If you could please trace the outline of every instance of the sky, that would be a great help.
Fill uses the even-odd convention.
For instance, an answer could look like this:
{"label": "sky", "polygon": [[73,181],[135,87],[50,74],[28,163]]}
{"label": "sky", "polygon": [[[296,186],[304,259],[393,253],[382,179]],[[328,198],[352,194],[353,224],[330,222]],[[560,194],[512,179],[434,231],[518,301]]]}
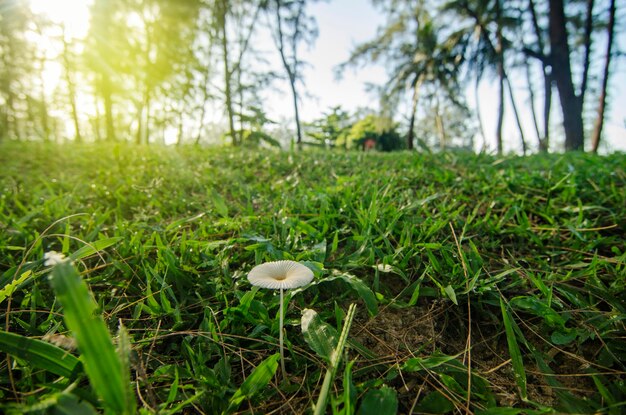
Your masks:
{"label": "sky", "polygon": [[340,105],[347,109],[353,109],[364,106],[377,106],[377,97],[366,92],[365,83],[385,83],[386,73],[383,67],[374,65],[357,70],[350,68],[345,71],[340,80],[336,76],[336,67],[349,59],[351,51],[360,43],[371,39],[376,33],[376,28],[385,21],[383,17],[372,8],[368,0],[335,0],[330,2],[317,2],[310,6],[311,12],[316,18],[319,29],[319,35],[312,50],[303,49],[303,59],[310,64],[305,73],[305,80],[307,87],[314,96],[311,98],[303,97],[303,114],[305,119],[315,118],[332,106]]}
{"label": "sky", "polygon": [[[360,107],[378,107],[378,98],[366,90],[366,83],[383,84],[387,78],[385,70],[381,65],[372,65],[357,69],[347,69],[340,80],[336,76],[336,67],[347,60],[357,44],[370,40],[376,35],[377,28],[384,24],[386,18],[371,5],[370,0],[333,0],[314,2],[309,5],[309,13],[316,18],[320,34],[313,47],[302,46],[302,59],[308,63],[304,75],[307,93],[301,95],[301,118],[307,122],[319,117],[331,107],[340,105],[346,110],[352,111]],[[623,59],[612,66],[613,76],[610,87],[611,100],[608,117],[605,122],[604,147],[600,150],[617,150],[626,151],[626,60]],[[68,34],[81,38],[88,29],[90,0],[30,0],[36,12],[47,14],[54,20],[65,23]],[[495,150],[496,85],[493,79],[482,83],[479,95],[482,121],[485,127],[488,150]],[[265,110],[272,119],[284,119],[292,116],[293,112],[289,90],[285,82],[282,91],[268,96]],[[515,142],[505,143],[505,150],[514,151],[519,148],[517,128],[509,104],[505,115],[504,136],[515,138]],[[512,77],[518,107],[527,108],[526,88]],[[529,110],[522,111],[522,120],[527,138],[533,145],[535,140]],[[556,90],[553,101],[553,126],[561,117]],[[626,42],[626,33],[623,33],[618,42],[623,46]],[[468,104],[473,105],[473,93],[468,93]],[[273,45],[258,45],[267,50],[271,50]],[[481,138],[476,145],[482,145]],[[553,130],[561,127],[557,124]]]}
{"label": "sky", "polygon": [[[365,84],[369,82],[381,84],[387,79],[385,69],[379,65],[372,65],[358,70],[348,69],[341,80],[335,79],[334,74],[336,66],[347,60],[356,45],[374,38],[378,28],[385,23],[385,16],[372,6],[370,0],[335,0],[313,3],[308,10],[316,18],[320,34],[312,50],[303,50],[303,59],[311,65],[305,73],[305,83],[315,97],[302,97],[302,109],[303,119],[308,120],[315,118],[332,106],[340,105],[345,109],[353,110],[363,106],[377,106],[377,97],[366,91]],[[619,61],[613,59],[612,64],[613,75],[610,85],[611,100],[608,117],[605,119],[602,151],[626,151],[626,59]],[[497,91],[494,79],[482,82],[479,91],[481,117],[486,131],[488,150],[496,150],[495,139]],[[517,105],[520,110],[526,139],[534,146],[536,140],[530,110],[521,110],[527,107],[528,96],[524,82],[511,77]],[[504,136],[515,137],[515,142],[505,143],[505,151],[520,151],[519,135],[511,107],[507,102],[505,115]],[[558,94],[555,89],[553,97],[553,107],[552,124],[553,136],[557,135],[561,118]],[[270,105],[279,114],[289,114],[293,112],[284,96],[270,101]],[[469,105],[473,107],[475,101],[473,91],[468,91],[467,100]],[[626,32],[619,39],[621,46],[626,45]],[[481,139],[477,139],[477,146],[482,145]]]}

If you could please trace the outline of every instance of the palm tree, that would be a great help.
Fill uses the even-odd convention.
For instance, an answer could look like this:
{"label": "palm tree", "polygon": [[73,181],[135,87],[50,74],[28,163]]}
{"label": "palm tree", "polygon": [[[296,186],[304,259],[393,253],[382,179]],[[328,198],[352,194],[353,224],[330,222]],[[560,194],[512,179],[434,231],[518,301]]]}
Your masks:
{"label": "palm tree", "polygon": [[604,119],[604,115],[606,104],[606,95],[609,77],[609,69],[611,61],[613,44],[614,43],[616,8],[616,0],[611,0],[609,7],[609,19],[607,27],[607,48],[602,79],[602,84],[600,92],[599,102],[596,119],[592,136],[592,151],[597,153],[603,127]]}
{"label": "palm tree", "polygon": [[[411,109],[407,139],[407,149],[414,149],[414,129],[420,93],[426,88],[431,98],[438,94],[442,94],[454,104],[461,105],[459,79],[460,69],[463,58],[463,39],[453,35],[443,40],[441,29],[431,17],[421,1],[416,5],[403,8],[389,7],[390,21],[375,39],[361,45],[354,51],[346,64],[355,65],[361,62],[375,62],[383,60],[390,63],[390,78],[383,89],[383,96],[386,102],[392,102],[404,94],[408,88],[411,92]],[[445,142],[444,128],[440,128],[441,141]]]}
{"label": "palm tree", "polygon": [[[442,7],[442,11],[451,15],[465,23],[456,33],[456,37],[465,41],[466,49],[465,59],[468,73],[475,76],[477,88],[483,76],[490,70],[496,73],[498,85],[498,111],[496,129],[497,150],[500,155],[503,150],[502,132],[505,106],[505,84],[508,80],[505,65],[505,52],[510,48],[510,43],[504,33],[507,27],[511,22],[503,6],[503,0],[478,1],[466,0],[448,0]],[[511,102],[515,102],[510,87]],[[523,139],[523,132],[520,127],[520,132]],[[524,147],[526,141],[522,140]]]}

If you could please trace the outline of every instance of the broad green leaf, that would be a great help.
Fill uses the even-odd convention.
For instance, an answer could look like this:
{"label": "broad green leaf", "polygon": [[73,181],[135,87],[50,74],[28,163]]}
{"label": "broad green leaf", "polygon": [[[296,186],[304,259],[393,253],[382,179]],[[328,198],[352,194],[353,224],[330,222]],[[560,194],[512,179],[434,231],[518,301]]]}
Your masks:
{"label": "broad green leaf", "polygon": [[0,350],[4,352],[24,360],[35,367],[46,370],[57,375],[69,378],[73,378],[82,371],[82,366],[78,358],[66,351],[54,345],[37,339],[33,339],[10,332],[0,331]]}
{"label": "broad green leaf", "polygon": [[224,413],[230,413],[235,411],[243,401],[252,397],[260,390],[267,386],[277,370],[280,354],[277,353],[269,357],[256,367],[241,385],[230,400],[228,408]]}
{"label": "broad green leaf", "polygon": [[335,328],[322,321],[317,312],[311,309],[304,309],[301,321],[301,327],[304,339],[311,348],[313,350],[328,363],[330,363],[332,353],[337,344],[339,336]]}
{"label": "broad green leaf", "polygon": [[90,382],[96,392],[102,399],[107,410],[113,413],[126,414],[135,413],[135,404],[131,393],[126,390],[130,387],[129,379],[124,377],[122,364],[116,353],[110,334],[94,300],[86,284],[68,260],[53,267],[50,281],[56,295],[63,308],[64,319],[67,327],[74,335]]}
{"label": "broad green leaf", "polygon": [[357,415],[373,415],[396,414],[398,410],[398,405],[397,394],[395,390],[387,386],[383,385],[380,389],[369,390],[364,396],[358,411]]}
{"label": "broad green leaf", "polygon": [[515,380],[517,384],[522,400],[527,400],[526,375],[523,361],[520,349],[517,340],[514,328],[515,321],[513,321],[509,311],[501,296],[500,303],[509,351],[514,372]]}

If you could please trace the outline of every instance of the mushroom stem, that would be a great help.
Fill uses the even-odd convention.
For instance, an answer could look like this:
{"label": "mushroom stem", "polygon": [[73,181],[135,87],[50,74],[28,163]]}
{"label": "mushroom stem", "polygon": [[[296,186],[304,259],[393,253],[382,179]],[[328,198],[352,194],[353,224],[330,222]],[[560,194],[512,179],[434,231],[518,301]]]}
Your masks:
{"label": "mushroom stem", "polygon": [[287,379],[284,360],[284,352],[283,329],[283,302],[284,304],[283,295],[283,288],[280,288],[280,298],[279,321],[279,340],[280,348],[281,368],[283,379],[285,380]]}

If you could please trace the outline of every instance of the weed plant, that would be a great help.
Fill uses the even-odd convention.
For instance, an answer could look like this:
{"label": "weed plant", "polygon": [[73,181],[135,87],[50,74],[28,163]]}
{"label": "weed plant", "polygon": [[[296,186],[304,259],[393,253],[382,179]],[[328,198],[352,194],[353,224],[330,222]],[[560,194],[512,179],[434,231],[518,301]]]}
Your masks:
{"label": "weed plant", "polygon": [[[462,153],[426,154],[409,153],[369,154],[353,152],[285,152],[243,149],[139,147],[124,144],[64,145],[7,142],[0,145],[0,316],[3,326],[0,349],[5,354],[0,367],[0,411],[7,413],[83,413],[88,410],[108,410],[83,369],[84,359],[64,318],[65,310],[52,288],[42,256],[52,250],[71,255],[110,333],[126,328],[113,345],[127,344],[130,351],[128,379],[140,413],[312,413],[328,368],[328,356],[319,355],[300,333],[300,311],[312,308],[331,339],[340,332],[350,303],[358,305],[330,394],[328,411],[335,414],[372,413],[622,413],[626,410],[626,290],[626,155],[600,156],[576,154],[500,158]],[[251,287],[245,276],[254,265],[282,259],[301,261],[316,273],[312,285],[291,291],[285,326],[287,333],[287,370],[294,382],[283,384],[275,377],[279,334],[279,300],[275,293]]]}

